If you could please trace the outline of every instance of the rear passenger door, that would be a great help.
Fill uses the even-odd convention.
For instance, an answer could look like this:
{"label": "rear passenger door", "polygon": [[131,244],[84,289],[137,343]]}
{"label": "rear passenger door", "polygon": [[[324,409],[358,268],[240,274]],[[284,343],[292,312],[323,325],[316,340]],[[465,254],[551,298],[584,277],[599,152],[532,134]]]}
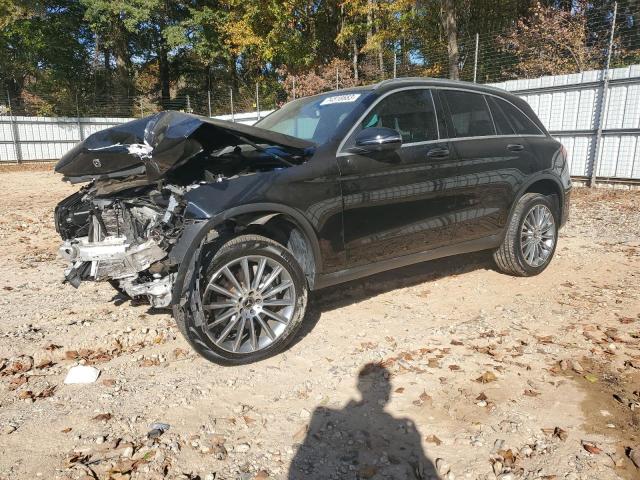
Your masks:
{"label": "rear passenger door", "polygon": [[[338,155],[344,206],[344,238],[350,267],[424,251],[449,243],[452,235],[457,204],[455,187],[457,167],[452,157],[444,123],[439,123],[435,112],[441,108],[429,89],[413,87],[392,92],[381,98],[353,128]],[[355,137],[361,130],[372,127],[384,127],[394,129],[401,134],[403,141],[402,147],[390,152],[354,153],[349,149],[355,145]]]}
{"label": "rear passenger door", "polygon": [[525,176],[535,168],[535,159],[525,138],[517,134],[493,96],[471,91],[443,89],[439,91],[441,100],[448,110],[448,118],[453,148],[459,164],[459,191],[460,208],[456,234],[457,240],[464,241],[499,235],[505,226],[514,197]]}

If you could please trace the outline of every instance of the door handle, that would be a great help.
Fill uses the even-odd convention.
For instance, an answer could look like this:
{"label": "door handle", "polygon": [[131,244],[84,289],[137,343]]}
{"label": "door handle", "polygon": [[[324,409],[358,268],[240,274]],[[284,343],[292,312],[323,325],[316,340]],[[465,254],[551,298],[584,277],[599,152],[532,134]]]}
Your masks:
{"label": "door handle", "polygon": [[508,146],[507,144],[507,149],[515,152],[524,150],[524,146],[521,144],[509,144]]}
{"label": "door handle", "polygon": [[427,152],[427,157],[430,158],[444,158],[448,157],[450,153],[449,149],[445,148],[433,148]]}

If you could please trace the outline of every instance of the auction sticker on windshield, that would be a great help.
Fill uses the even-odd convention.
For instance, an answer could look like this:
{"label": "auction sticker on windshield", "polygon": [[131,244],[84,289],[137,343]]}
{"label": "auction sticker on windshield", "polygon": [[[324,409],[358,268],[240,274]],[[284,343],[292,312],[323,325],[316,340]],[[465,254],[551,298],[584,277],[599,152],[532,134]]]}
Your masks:
{"label": "auction sticker on windshield", "polygon": [[321,106],[333,104],[338,103],[350,103],[354,102],[359,98],[361,94],[345,94],[343,95],[338,95],[326,98],[320,103]]}

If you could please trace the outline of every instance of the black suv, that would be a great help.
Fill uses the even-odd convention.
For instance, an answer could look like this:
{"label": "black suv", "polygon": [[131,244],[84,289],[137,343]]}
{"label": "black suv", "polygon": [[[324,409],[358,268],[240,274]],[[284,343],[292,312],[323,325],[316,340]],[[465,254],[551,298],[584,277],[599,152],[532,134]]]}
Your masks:
{"label": "black suv", "polygon": [[525,101],[504,91],[468,83],[429,79],[400,79],[293,100],[252,127],[170,111],[97,132],[68,152],[55,167],[70,182],[88,182],[80,191],[59,203],[55,211],[56,227],[64,241],[59,252],[71,263],[64,276],[76,288],[82,280],[107,280],[124,295],[147,298],[154,307],[172,307],[177,324],[193,348],[209,360],[222,364],[240,364],[259,360],[284,349],[301,325],[309,291],[420,261],[491,248],[499,270],[518,276],[536,275],[547,267],[556,249],[558,230],[567,219],[571,186],[565,149],[549,134]]}

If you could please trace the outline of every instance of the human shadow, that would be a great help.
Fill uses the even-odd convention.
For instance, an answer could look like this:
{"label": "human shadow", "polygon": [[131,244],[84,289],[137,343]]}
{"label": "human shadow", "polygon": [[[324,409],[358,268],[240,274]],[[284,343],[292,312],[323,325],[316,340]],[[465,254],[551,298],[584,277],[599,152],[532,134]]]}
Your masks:
{"label": "human shadow", "polygon": [[390,372],[378,364],[369,363],[362,368],[358,376],[358,388],[362,397],[359,401],[351,400],[342,410],[318,407],[313,413],[305,439],[298,449],[289,469],[288,480],[310,480],[389,479],[424,480],[437,477],[435,468],[422,449],[420,433],[412,420],[405,418],[396,418],[383,409],[391,397]]}

